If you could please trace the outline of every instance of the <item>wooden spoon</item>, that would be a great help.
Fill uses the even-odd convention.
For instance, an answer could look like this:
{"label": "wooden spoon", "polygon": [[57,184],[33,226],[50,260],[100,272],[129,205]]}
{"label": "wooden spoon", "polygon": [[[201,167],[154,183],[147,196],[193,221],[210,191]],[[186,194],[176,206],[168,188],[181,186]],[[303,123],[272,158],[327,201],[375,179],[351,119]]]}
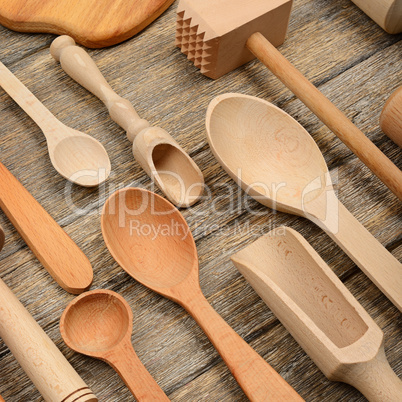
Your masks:
{"label": "wooden spoon", "polygon": [[323,229],[349,256],[398,308],[402,312],[402,266],[353,216],[339,201],[336,197],[325,161],[317,145],[307,131],[289,115],[270,103],[255,97],[237,94],[225,94],[214,99],[209,106],[206,119],[207,137],[213,153],[227,173],[248,193],[260,203],[274,209],[306,217]]}
{"label": "wooden spoon", "polygon": [[107,82],[92,59],[84,49],[76,46],[74,40],[68,36],[61,36],[54,40],[50,50],[53,57],[59,62],[66,73],[81,85],[99,98],[108,108],[111,118],[126,131],[128,140],[133,143],[132,150],[135,158],[140,165],[155,182],[171,202],[178,206],[189,207],[199,200],[204,190],[204,179],[202,173],[196,164],[180,145],[164,130],[158,127],[151,127],[148,121],[141,119],[129,101],[117,95]]}
{"label": "wooden spoon", "polygon": [[384,337],[382,331],[332,271],[303,237],[293,229],[281,227],[274,230],[231,257],[233,263],[297,341],[330,380],[346,382],[360,390],[369,400],[381,402],[400,400],[402,393],[402,383],[390,367],[384,352]]}
{"label": "wooden spoon", "polygon": [[141,362],[132,347],[131,338],[133,323],[133,317],[131,309],[123,297],[114,292],[107,290],[94,290],[85,293],[74,299],[67,307],[62,315],[60,322],[60,332],[66,344],[75,351],[104,361],[114,368],[138,401],[170,401]]}
{"label": "wooden spoon", "polygon": [[96,186],[105,181],[110,173],[111,167],[109,158],[106,151],[100,142],[88,135],[68,127],[55,118],[31,92],[0,62],[0,84],[3,88],[35,122],[41,129],[46,137],[50,159],[54,167],[61,176],[74,183],[86,187]]}
{"label": "wooden spoon", "polygon": [[201,292],[198,277],[198,260],[196,247],[189,228],[184,218],[174,206],[163,198],[143,189],[135,188],[126,188],[112,194],[104,205],[101,221],[102,231],[107,247],[115,259],[126,272],[144,285],[181,305],[192,315],[211,341],[250,400],[256,401],[271,400],[302,400],[289,384],[239,336],[228,325],[209,304]]}

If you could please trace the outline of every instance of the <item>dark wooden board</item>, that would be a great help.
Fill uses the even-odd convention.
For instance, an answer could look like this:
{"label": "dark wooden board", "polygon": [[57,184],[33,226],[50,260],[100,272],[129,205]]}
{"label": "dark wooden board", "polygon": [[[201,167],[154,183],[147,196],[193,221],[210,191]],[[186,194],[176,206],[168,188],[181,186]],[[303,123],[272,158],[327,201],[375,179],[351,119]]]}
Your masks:
{"label": "dark wooden board", "polygon": [[[142,33],[118,46],[89,52],[114,89],[132,102],[141,116],[169,131],[201,167],[210,190],[203,201],[183,212],[195,236],[200,259],[200,278],[202,290],[213,306],[236,331],[248,342],[308,401],[364,401],[363,396],[349,385],[328,381],[237,271],[230,261],[229,256],[276,226],[287,225],[300,231],[330,266],[384,331],[386,353],[392,367],[398,375],[402,374],[401,343],[402,315],[337,246],[319,229],[305,219],[268,210],[246,196],[220,167],[212,155],[206,142],[204,121],[207,105],[215,95],[227,92],[238,92],[261,97],[281,107],[299,121],[312,135],[323,152],[341,201],[396,258],[402,260],[401,205],[393,194],[298,100],[264,67],[256,60],[216,81],[206,78],[174,47],[175,29],[175,5]],[[49,46],[55,35],[21,34],[0,27],[0,58],[61,121],[101,140],[111,157],[113,172],[104,188],[91,190],[73,186],[71,198],[67,182],[55,172],[49,160],[43,135],[35,125],[4,92],[0,89],[0,156],[2,161],[18,178],[86,253],[92,263],[95,273],[93,288],[107,288],[118,292],[127,299],[134,312],[133,345],[144,364],[173,401],[245,401],[245,396],[208,340],[191,318],[177,305],[153,293],[129,277],[114,261],[104,245],[100,230],[100,210],[107,196],[119,187],[137,185],[154,189],[149,179],[134,160],[124,133],[110,118],[103,104],[67,76],[49,54]],[[402,82],[402,35],[388,35],[348,0],[300,0],[295,2],[288,37],[279,50],[332,100],[393,162],[402,167],[401,150],[381,132],[378,121],[382,106],[388,97]],[[35,258],[1,211],[0,223],[6,231],[7,243],[0,255],[1,277],[15,293],[102,401],[131,401],[132,396],[113,370],[104,363],[76,354],[66,347],[60,336],[58,324],[62,311],[73,297],[58,287]],[[0,339],[0,394],[8,401],[42,401],[41,397]],[[76,207],[87,210],[80,214]]]}

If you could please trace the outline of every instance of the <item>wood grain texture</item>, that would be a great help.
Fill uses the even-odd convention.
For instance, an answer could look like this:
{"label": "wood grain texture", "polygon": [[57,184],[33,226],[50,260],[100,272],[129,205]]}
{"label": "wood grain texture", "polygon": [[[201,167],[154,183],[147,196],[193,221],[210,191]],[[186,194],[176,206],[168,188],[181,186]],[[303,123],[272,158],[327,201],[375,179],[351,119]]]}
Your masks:
{"label": "wood grain texture", "polygon": [[133,36],[145,28],[169,7],[175,0],[136,0],[132,1],[118,0],[72,0],[67,1],[39,0],[27,2],[19,0],[6,1],[0,4],[0,23],[8,28],[22,32],[45,32],[57,34],[67,34],[73,37],[78,42],[86,46],[94,48],[109,46],[119,43]]}
{"label": "wood grain texture", "polygon": [[[401,207],[396,198],[316,117],[259,62],[252,62],[214,82],[202,75],[175,46],[176,11],[173,7],[140,35],[115,47],[89,52],[112,87],[135,106],[140,116],[165,129],[178,141],[200,167],[211,190],[204,199],[183,213],[194,234],[200,261],[200,279],[202,291],[215,310],[307,401],[364,401],[363,396],[351,386],[328,381],[233,266],[230,256],[273,228],[286,225],[298,230],[312,245],[383,330],[386,356],[397,375],[402,375],[400,313],[329,237],[313,224],[302,218],[268,210],[244,194],[219,165],[208,148],[205,133],[205,111],[213,97],[226,92],[238,92],[261,97],[281,107],[299,121],[312,135],[324,155],[339,198],[345,206],[398,260],[402,259]],[[112,173],[104,188],[88,190],[75,186],[71,198],[65,196],[66,181],[55,172],[49,161],[43,134],[7,95],[0,91],[0,159],[77,243],[89,258],[94,270],[93,288],[105,288],[119,292],[130,304],[134,317],[132,343],[140,359],[172,401],[247,401],[246,397],[213,347],[194,321],[182,308],[150,291],[128,276],[115,262],[101,239],[99,211],[107,197],[116,189],[132,184],[152,190],[152,182],[133,159],[122,129],[111,120],[102,103],[67,76],[49,54],[49,47],[55,36],[20,34],[0,27],[0,58],[61,121],[100,140],[112,159]],[[402,167],[401,151],[379,128],[380,108],[402,81],[401,62],[402,36],[387,34],[349,0],[300,0],[294,3],[287,40],[278,49],[362,130],[398,167]],[[7,234],[7,242],[1,254],[1,276],[68,359],[94,393],[103,401],[132,401],[133,396],[109,365],[73,352],[63,343],[58,326],[61,313],[73,298],[56,285],[30,251],[2,212],[0,222]],[[1,395],[8,401],[38,402],[42,399],[4,344],[0,342]],[[69,203],[82,210],[80,215]]]}

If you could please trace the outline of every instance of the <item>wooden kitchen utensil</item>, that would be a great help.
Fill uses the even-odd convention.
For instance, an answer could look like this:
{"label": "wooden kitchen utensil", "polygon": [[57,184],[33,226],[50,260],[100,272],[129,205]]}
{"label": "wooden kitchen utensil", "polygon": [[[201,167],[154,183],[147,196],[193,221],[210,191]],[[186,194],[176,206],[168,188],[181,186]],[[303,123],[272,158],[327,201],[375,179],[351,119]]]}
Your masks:
{"label": "wooden kitchen utensil", "polygon": [[304,238],[293,229],[281,227],[273,230],[231,257],[232,261],[246,279],[311,358],[330,380],[346,382],[357,388],[372,402],[399,401],[402,394],[402,383],[391,368],[385,356],[383,332],[343,284]]}
{"label": "wooden kitchen utensil", "polygon": [[[383,132],[398,145],[402,148],[402,86],[400,86],[390,97],[385,104],[380,117],[380,125]],[[402,22],[402,16],[401,19]]]}
{"label": "wooden kitchen utensil", "polygon": [[3,88],[35,122],[41,129],[46,137],[50,159],[55,169],[65,178],[76,184],[87,187],[96,186],[105,181],[109,175],[111,167],[109,158],[106,151],[100,142],[88,135],[68,127],[55,118],[31,92],[0,62],[0,84]]}
{"label": "wooden kitchen utensil", "polygon": [[[98,400],[55,345],[4,282],[0,278],[0,336],[11,352],[42,395],[45,401],[54,402],[94,402]],[[0,226],[0,250],[4,242],[4,232]]]}
{"label": "wooden kitchen utensil", "polygon": [[168,8],[175,0],[75,0],[61,1],[47,0],[35,1],[15,0],[9,0],[0,2],[0,23],[10,29],[23,32],[42,32],[58,34],[67,34],[83,45],[94,48],[109,46],[119,43],[133,36],[145,28]]}
{"label": "wooden kitchen utensil", "polygon": [[206,120],[207,138],[213,153],[227,173],[247,192],[259,202],[273,209],[306,217],[323,229],[349,256],[398,308],[402,312],[402,266],[349,212],[336,197],[325,161],[317,145],[307,131],[288,114],[270,103],[255,97],[237,94],[225,94],[215,98],[208,107]]}
{"label": "wooden kitchen utensil", "polygon": [[352,0],[355,4],[373,20],[387,32],[391,34],[397,34],[402,32],[402,0]]}
{"label": "wooden kitchen utensil", "polygon": [[111,118],[127,132],[127,138],[133,143],[132,148],[134,156],[140,165],[155,182],[171,202],[182,207],[187,207],[197,202],[203,193],[204,185],[204,178],[199,168],[179,144],[163,129],[156,127],[151,127],[148,121],[141,119],[129,101],[116,94],[106,81],[94,62],[85,50],[76,46],[73,39],[67,36],[62,36],[53,41],[51,48],[51,54],[61,65],[68,75],[98,97],[108,108]]}
{"label": "wooden kitchen utensil", "polygon": [[3,398],[2,398],[0,394],[0,402],[5,402]]}
{"label": "wooden kitchen utensil", "polygon": [[60,320],[60,332],[66,344],[75,351],[104,361],[114,368],[138,401],[170,401],[138,358],[131,344],[131,337],[133,322],[132,310],[123,297],[114,292],[107,290],[94,290],[85,293],[73,300],[67,307]]}
{"label": "wooden kitchen utensil", "polygon": [[402,201],[402,172],[333,104],[290,63],[275,47],[284,42],[293,0],[248,0],[221,0],[218,5],[214,0],[181,0],[178,7],[178,17],[176,39],[176,44],[201,71],[205,75],[215,79],[257,57],[314,113],[345,143],[398,198]]}
{"label": "wooden kitchen utensil", "polygon": [[88,259],[73,241],[11,173],[4,165],[0,163],[0,207],[4,212],[38,259],[60,286],[70,293],[76,294],[81,293],[89,288],[92,282],[93,276],[92,268]]}
{"label": "wooden kitchen utensil", "polygon": [[200,288],[198,276],[198,259],[195,243],[185,219],[173,205],[160,196],[140,188],[126,188],[112,194],[104,205],[101,221],[102,232],[106,244],[113,257],[126,272],[142,284],[179,304],[189,312],[205,332],[250,400],[255,401],[275,400],[282,401],[302,400],[289,384],[259,355],[221,318],[205,299]]}

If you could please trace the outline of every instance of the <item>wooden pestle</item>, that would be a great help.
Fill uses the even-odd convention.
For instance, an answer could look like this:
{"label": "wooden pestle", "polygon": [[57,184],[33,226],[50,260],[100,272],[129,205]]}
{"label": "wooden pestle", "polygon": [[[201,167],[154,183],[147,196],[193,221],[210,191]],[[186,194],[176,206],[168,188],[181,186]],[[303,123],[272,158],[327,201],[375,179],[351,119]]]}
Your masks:
{"label": "wooden pestle", "polygon": [[[0,278],[0,336],[3,340],[26,373],[35,385],[46,401],[53,402],[94,402],[98,400],[92,392],[55,345],[4,282]],[[4,242],[4,232],[0,226],[0,251]]]}
{"label": "wooden pestle", "polygon": [[355,153],[355,155],[402,201],[402,172],[325,96],[298,71],[275,47],[284,43],[293,0],[273,0],[268,2],[264,0],[221,0],[217,6],[215,0],[181,0],[178,7],[178,17],[176,39],[176,44],[201,71],[206,76],[216,79],[256,57],[260,60],[325,124]]}

